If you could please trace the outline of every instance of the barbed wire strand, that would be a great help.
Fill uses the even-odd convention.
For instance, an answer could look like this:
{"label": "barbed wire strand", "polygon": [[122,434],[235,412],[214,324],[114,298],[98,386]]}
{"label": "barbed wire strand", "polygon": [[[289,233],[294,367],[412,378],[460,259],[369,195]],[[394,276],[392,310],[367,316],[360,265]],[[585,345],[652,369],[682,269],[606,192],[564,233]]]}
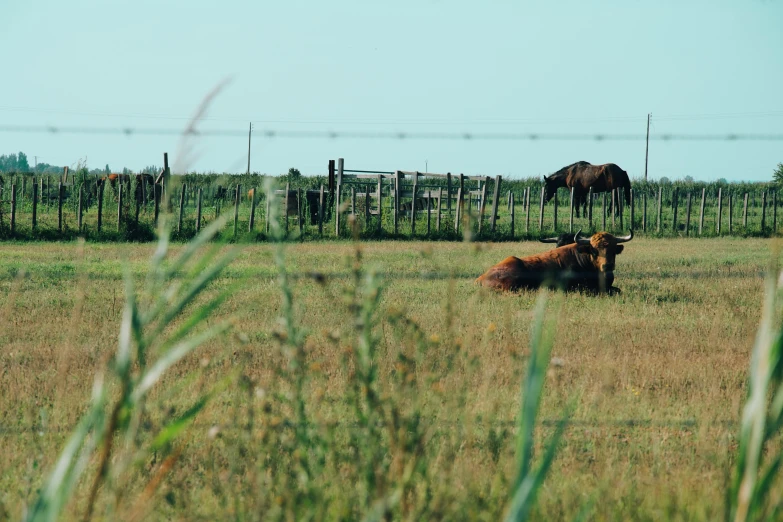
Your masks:
{"label": "barbed wire strand", "polygon": [[[469,132],[419,132],[397,131],[336,131],[302,130],[257,129],[253,131],[252,137],[270,139],[354,139],[405,140],[497,141],[644,141],[648,137],[644,134],[584,133],[539,133],[535,132],[515,133]],[[139,136],[167,136],[188,135],[206,137],[247,137],[247,130],[223,129],[194,129],[186,130],[169,128],[117,127],[41,126],[21,125],[0,125],[0,132],[17,133],[106,135]],[[648,139],[655,141],[783,141],[783,134],[760,133],[693,134],[663,133],[651,135]]]}

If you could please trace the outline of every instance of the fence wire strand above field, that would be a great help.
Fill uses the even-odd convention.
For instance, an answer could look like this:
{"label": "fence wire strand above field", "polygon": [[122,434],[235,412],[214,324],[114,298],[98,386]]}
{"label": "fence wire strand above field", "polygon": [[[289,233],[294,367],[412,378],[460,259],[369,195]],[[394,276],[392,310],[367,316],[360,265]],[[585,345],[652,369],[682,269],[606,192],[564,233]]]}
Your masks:
{"label": "fence wire strand above field", "polygon": [[[520,133],[498,132],[469,132],[360,131],[254,129],[252,137],[291,139],[356,139],[401,140],[484,141],[643,141],[647,139],[657,141],[783,141],[783,134],[765,133],[716,133],[712,134],[700,133],[693,134],[673,133],[653,134],[649,136],[642,134],[604,133],[550,133],[528,132]],[[0,132],[19,133],[106,135],[143,136],[166,136],[187,135],[207,137],[244,137],[248,135],[247,130],[229,129],[194,129],[126,127],[57,126],[23,125],[0,125]]]}

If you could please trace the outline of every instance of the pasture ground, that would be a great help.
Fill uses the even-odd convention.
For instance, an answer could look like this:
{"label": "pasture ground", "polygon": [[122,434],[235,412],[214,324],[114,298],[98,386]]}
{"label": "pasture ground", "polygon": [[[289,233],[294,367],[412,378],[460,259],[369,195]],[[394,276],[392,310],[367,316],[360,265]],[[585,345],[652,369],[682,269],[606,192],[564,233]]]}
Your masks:
{"label": "pasture ground", "polygon": [[[540,439],[547,437],[571,400],[575,405],[572,421],[538,499],[539,520],[571,519],[593,501],[592,520],[713,520],[722,516],[723,496],[745,390],[749,355],[759,317],[762,275],[770,256],[771,240],[728,238],[698,239],[633,239],[618,258],[615,284],[623,293],[605,298],[573,293],[549,301],[549,313],[558,315],[553,359],[544,393]],[[389,399],[415,406],[424,439],[415,456],[421,465],[407,517],[497,520],[503,513],[515,464],[514,434],[536,293],[493,295],[472,285],[479,273],[508,255],[525,255],[549,248],[539,243],[362,242],[362,267],[378,269],[383,286],[377,321],[379,383]],[[86,405],[95,373],[115,349],[123,303],[123,265],[141,281],[154,245],[73,243],[0,243],[0,517],[19,518]],[[277,370],[286,363],[276,335],[282,300],[270,245],[248,245],[218,281],[217,288],[244,280],[219,313],[236,319],[237,334],[208,344],[177,367],[166,389],[150,406],[150,424],[186,407],[204,389],[230,376],[230,384],[220,390],[181,439],[181,455],[150,502],[149,519],[208,519],[287,512],[289,499],[274,473],[274,451],[288,442],[268,433],[288,411],[273,401],[288,390]],[[286,246],[286,267],[291,274],[296,323],[307,331],[306,411],[330,445],[318,476],[311,477],[330,518],[356,515],[354,497],[358,449],[340,437],[340,426],[354,415],[345,398],[355,377],[343,354],[356,326],[350,308],[356,245],[333,241]],[[155,468],[155,457],[139,464],[125,497],[138,496]],[[79,519],[94,470],[90,467],[65,518]],[[415,359],[411,391],[392,378],[409,359]],[[407,359],[412,325],[427,346]],[[380,457],[377,467],[393,470],[394,451]],[[175,376],[196,375],[178,384]]]}

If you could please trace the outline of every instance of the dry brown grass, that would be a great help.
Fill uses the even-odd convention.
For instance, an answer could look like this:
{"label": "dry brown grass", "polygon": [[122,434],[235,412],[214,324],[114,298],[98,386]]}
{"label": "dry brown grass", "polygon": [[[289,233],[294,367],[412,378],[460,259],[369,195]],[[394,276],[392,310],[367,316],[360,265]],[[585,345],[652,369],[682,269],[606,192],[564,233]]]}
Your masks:
{"label": "dry brown grass", "polygon": [[[758,320],[763,271],[769,254],[769,239],[633,240],[619,258],[616,285],[623,290],[620,296],[600,297],[571,293],[563,301],[553,354],[561,364],[552,368],[544,393],[542,418],[557,420],[569,398],[578,400],[574,418],[539,498],[540,519],[571,518],[596,495],[595,519],[714,519],[722,513],[725,476],[745,388],[749,354]],[[361,245],[365,267],[374,266],[385,276],[381,312],[393,318],[401,312],[421,326],[430,338],[430,347],[416,371],[435,380],[419,379],[423,412],[432,420],[428,435],[428,473],[441,477],[451,490],[442,512],[469,518],[497,519],[505,503],[514,461],[513,434],[535,293],[492,295],[473,285],[473,278],[505,256],[534,253],[547,247],[537,243],[480,244],[381,242]],[[36,244],[0,244],[0,438],[0,505],[17,517],[85,406],[94,373],[115,347],[123,300],[122,264],[125,260],[140,278],[153,247],[148,245]],[[246,344],[237,336],[213,343],[175,369],[173,376],[196,372],[177,399],[160,398],[160,414],[235,370],[254,384],[251,395],[234,386],[213,401],[187,437],[182,454],[159,494],[155,517],[206,518],[239,509],[224,498],[239,495],[264,473],[232,469],[237,437],[231,434],[245,414],[244,407],[278,390],[281,358],[274,336],[281,302],[270,245],[249,246],[218,282],[218,288],[242,277],[246,283],[225,304],[220,315],[237,317],[237,330],[249,336]],[[335,423],[346,417],[345,397],[351,373],[342,356],[346,334],[353,328],[342,290],[350,281],[351,243],[292,244],[287,250],[288,270],[295,274],[319,273],[327,277],[325,285],[310,277],[295,278],[294,293],[297,321],[310,332],[306,345],[311,372],[307,386],[315,419]],[[381,330],[386,347],[406,344],[386,322]],[[389,376],[398,362],[394,354],[381,354],[380,373]],[[348,487],[337,473],[329,478],[335,491]],[[214,425],[221,425],[225,436],[213,440],[207,433]],[[460,357],[443,373],[442,366],[456,352]]]}

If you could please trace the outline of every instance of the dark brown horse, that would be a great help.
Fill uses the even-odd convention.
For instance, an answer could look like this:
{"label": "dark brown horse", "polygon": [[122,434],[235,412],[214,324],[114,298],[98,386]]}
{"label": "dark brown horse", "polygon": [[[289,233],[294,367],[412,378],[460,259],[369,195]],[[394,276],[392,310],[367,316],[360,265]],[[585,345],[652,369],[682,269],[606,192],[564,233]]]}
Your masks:
{"label": "dark brown horse", "polygon": [[586,216],[589,191],[591,187],[594,193],[609,192],[618,188],[622,188],[625,195],[625,203],[630,205],[631,195],[631,185],[627,172],[615,164],[611,163],[600,165],[593,165],[583,160],[563,168],[548,177],[544,175],[545,191],[545,202],[549,202],[559,187],[574,188],[574,204],[578,218],[580,206],[582,206]]}

